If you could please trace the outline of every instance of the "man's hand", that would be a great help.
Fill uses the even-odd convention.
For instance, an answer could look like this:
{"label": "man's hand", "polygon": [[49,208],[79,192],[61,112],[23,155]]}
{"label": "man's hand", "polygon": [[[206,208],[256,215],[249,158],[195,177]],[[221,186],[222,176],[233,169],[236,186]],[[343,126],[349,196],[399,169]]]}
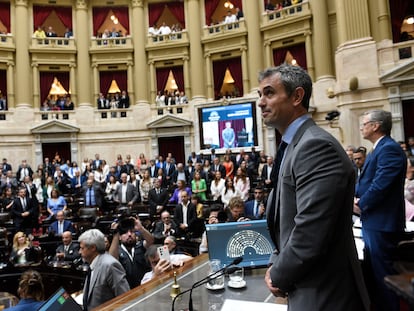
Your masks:
{"label": "man's hand", "polygon": [[270,275],[270,271],[271,267],[267,269],[265,276],[265,282],[268,288],[273,295],[277,297],[286,297],[286,293],[282,292],[279,288],[273,286],[272,281]]}
{"label": "man's hand", "polygon": [[133,219],[135,219],[135,231],[140,231],[144,229],[141,222],[140,221],[138,217]]}
{"label": "man's hand", "polygon": [[354,198],[354,203],[353,212],[358,215],[362,214],[361,213],[361,210],[359,206],[359,198]]}

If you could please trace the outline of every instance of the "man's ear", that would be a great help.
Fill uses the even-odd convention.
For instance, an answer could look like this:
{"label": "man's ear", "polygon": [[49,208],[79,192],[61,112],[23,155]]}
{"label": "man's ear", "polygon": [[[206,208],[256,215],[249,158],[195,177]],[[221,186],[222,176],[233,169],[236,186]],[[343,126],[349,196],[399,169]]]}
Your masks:
{"label": "man's ear", "polygon": [[295,106],[302,105],[302,101],[305,93],[304,89],[301,87],[297,87],[293,93],[292,96],[293,96],[294,104]]}

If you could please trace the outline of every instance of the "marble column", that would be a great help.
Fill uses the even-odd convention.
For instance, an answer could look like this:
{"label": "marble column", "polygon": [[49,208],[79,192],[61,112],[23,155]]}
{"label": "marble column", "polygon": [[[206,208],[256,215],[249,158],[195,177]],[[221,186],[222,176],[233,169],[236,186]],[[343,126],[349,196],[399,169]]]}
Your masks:
{"label": "marble column", "polygon": [[7,61],[7,80],[8,84],[7,93],[8,93],[7,100],[7,105],[9,109],[15,107],[15,92],[16,94],[14,79],[14,70],[15,66],[14,62],[9,61],[8,63]]}

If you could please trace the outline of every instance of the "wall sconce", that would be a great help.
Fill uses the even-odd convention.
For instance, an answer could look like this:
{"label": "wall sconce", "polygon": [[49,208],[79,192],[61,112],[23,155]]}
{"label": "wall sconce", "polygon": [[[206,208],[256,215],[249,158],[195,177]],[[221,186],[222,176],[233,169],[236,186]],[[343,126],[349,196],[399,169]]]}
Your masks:
{"label": "wall sconce", "polygon": [[354,76],[355,77],[351,77],[349,81],[349,89],[352,91],[354,91],[358,89],[359,83],[358,78]]}
{"label": "wall sconce", "polygon": [[330,98],[334,98],[336,96],[333,88],[331,87],[329,87],[326,91],[327,97]]}
{"label": "wall sconce", "polygon": [[230,1],[226,1],[224,4],[224,7],[227,9],[233,9],[234,7],[234,6]]}

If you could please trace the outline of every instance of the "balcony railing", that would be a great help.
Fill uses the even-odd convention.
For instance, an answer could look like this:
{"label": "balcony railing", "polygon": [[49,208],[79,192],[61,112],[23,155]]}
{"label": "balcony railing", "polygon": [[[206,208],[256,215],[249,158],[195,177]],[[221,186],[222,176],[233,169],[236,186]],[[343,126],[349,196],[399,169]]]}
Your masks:
{"label": "balcony railing", "polygon": [[132,38],[128,35],[129,36],[122,37],[118,37],[102,38],[92,37],[91,42],[91,48],[121,48],[132,48]]}
{"label": "balcony railing", "polygon": [[162,44],[174,44],[186,42],[188,41],[188,35],[186,30],[182,30],[184,31],[176,32],[164,35],[159,34],[157,35],[153,35],[149,34],[147,37],[147,42],[148,46],[158,46]]}
{"label": "balcony railing", "polygon": [[284,19],[300,14],[304,12],[310,12],[309,4],[307,0],[306,0],[296,4],[292,5],[279,9],[272,11],[268,11],[263,13],[267,22],[271,22]]}
{"label": "balcony railing", "polygon": [[40,120],[44,120],[42,121],[49,120],[70,120],[71,115],[73,118],[74,111],[72,110],[59,110],[55,111],[51,110],[49,111],[44,111],[36,112],[36,115],[39,115]]}
{"label": "balcony railing", "polygon": [[236,31],[243,30],[244,32],[245,28],[245,19],[241,19],[233,23],[223,23],[207,26],[204,27],[204,36],[210,36],[220,34],[230,33],[234,33]]}
{"label": "balcony railing", "polygon": [[0,34],[0,46],[7,45],[12,45],[13,43],[13,35],[11,34]]}
{"label": "balcony railing", "polygon": [[189,111],[189,105],[187,104],[173,105],[158,105],[154,104],[151,108],[151,110],[156,112],[156,115],[160,116],[170,114],[187,114]]}
{"label": "balcony railing", "polygon": [[50,48],[55,48],[70,49],[75,48],[75,39],[73,38],[57,37],[49,37],[45,38],[32,38],[32,48],[39,48],[43,49]]}
{"label": "balcony railing", "polygon": [[111,119],[126,118],[127,116],[128,111],[130,111],[130,109],[126,108],[122,109],[99,109],[95,111],[100,115],[101,120],[102,119]]}

